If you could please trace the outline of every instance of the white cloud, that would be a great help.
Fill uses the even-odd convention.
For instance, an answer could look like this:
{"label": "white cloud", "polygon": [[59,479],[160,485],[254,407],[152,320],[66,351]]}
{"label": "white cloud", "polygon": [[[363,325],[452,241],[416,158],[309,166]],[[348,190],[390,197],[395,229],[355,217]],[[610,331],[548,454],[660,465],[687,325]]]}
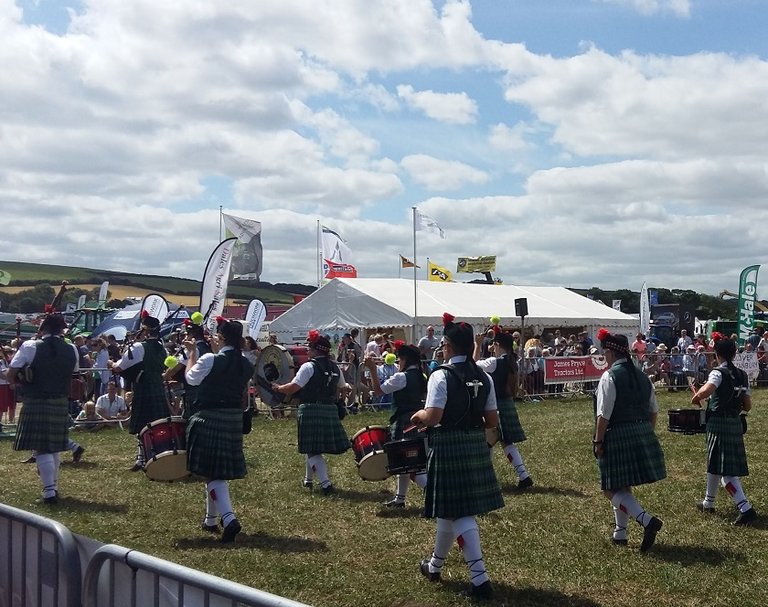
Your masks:
{"label": "white cloud", "polygon": [[432,191],[447,191],[459,189],[467,184],[481,184],[489,181],[489,175],[483,171],[479,170],[468,165],[457,161],[448,161],[421,154],[405,156],[401,161],[401,165],[410,175],[413,180]]}
{"label": "white cloud", "polygon": [[531,145],[526,139],[526,135],[532,135],[535,131],[531,126],[523,122],[520,122],[511,127],[503,123],[499,123],[492,126],[489,131],[488,142],[491,146],[502,151],[523,150]]}
{"label": "white cloud", "polygon": [[429,117],[435,120],[452,124],[470,124],[475,122],[478,110],[476,102],[465,93],[437,93],[431,90],[417,91],[410,85],[398,85],[397,90],[398,96],[406,102],[410,107],[420,110]]}
{"label": "white cloud", "polygon": [[643,15],[651,15],[662,12],[670,12],[680,17],[689,17],[691,10],[691,0],[592,0],[607,3],[630,6]]}

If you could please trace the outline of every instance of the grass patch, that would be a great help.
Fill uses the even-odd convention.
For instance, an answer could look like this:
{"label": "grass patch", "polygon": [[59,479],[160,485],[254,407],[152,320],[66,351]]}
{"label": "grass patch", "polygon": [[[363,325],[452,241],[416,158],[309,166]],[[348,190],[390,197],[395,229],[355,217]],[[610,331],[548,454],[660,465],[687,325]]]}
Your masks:
{"label": "grass patch", "polygon": [[[87,449],[82,463],[73,466],[69,454],[64,454],[60,482],[61,504],[53,510],[33,503],[41,491],[34,466],[19,464],[28,454],[13,452],[11,440],[0,441],[0,501],[56,519],[75,532],[135,549],[244,584],[321,607],[467,605],[471,602],[457,594],[469,580],[460,552],[454,548],[449,555],[442,585],[430,584],[418,575],[418,561],[432,550],[435,523],[421,517],[422,491],[412,485],[406,510],[386,513],[378,503],[389,498],[395,481],[365,482],[358,477],[352,454],[328,457],[330,474],[340,493],[327,498],[299,487],[305,465],[296,450],[295,420],[273,420],[258,416],[251,434],[245,437],[249,477],[230,483],[233,502],[244,529],[234,546],[223,547],[198,527],[204,513],[204,491],[202,483],[156,483],[128,470],[134,450],[134,437],[117,430],[74,435]],[[505,494],[506,508],[479,519],[485,559],[499,598],[490,605],[562,605],[591,606],[767,604],[768,592],[760,572],[766,570],[768,516],[751,529],[730,526],[736,510],[721,490],[715,516],[704,516],[694,509],[704,492],[705,458],[703,435],[687,436],[666,432],[667,409],[687,406],[688,394],[659,392],[661,410],[658,432],[666,454],[668,479],[635,490],[642,504],[665,521],[656,546],[646,555],[638,553],[642,529],[632,523],[629,548],[614,548],[609,540],[613,525],[610,504],[600,493],[597,468],[591,453],[592,403],[586,398],[519,404],[519,413],[529,439],[520,448],[537,485],[522,495],[511,489],[517,480],[498,446],[493,452],[497,473]],[[765,481],[768,463],[768,390],[753,393],[754,410],[746,439],[751,474],[743,484],[758,513],[768,515],[768,492]],[[386,424],[386,413],[365,413],[343,420],[349,436],[367,424]]]}

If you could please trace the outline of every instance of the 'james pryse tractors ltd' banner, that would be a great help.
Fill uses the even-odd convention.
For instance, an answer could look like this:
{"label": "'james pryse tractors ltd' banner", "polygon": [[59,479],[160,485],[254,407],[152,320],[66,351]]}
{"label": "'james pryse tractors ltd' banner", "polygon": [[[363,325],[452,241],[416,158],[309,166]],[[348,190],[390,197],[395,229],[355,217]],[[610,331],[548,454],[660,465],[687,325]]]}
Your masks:
{"label": "'james pryse tractors ltd' banner", "polygon": [[554,384],[576,382],[598,381],[608,367],[608,363],[603,355],[594,355],[592,356],[562,357],[544,357],[545,384]]}

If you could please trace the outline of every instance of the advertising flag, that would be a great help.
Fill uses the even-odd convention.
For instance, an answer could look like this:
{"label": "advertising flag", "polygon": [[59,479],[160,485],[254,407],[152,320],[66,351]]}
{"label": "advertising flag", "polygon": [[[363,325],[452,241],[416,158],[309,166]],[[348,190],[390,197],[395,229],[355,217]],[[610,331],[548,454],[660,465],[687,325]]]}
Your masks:
{"label": "advertising flag", "polygon": [[236,237],[237,242],[233,250],[231,268],[233,280],[242,280],[259,281],[262,268],[263,250],[261,240],[261,222],[255,220],[222,214],[227,238]]}
{"label": "advertising flag", "polygon": [[231,267],[233,250],[238,238],[230,238],[221,242],[213,251],[206,266],[202,280],[200,300],[200,311],[204,316],[204,326],[208,328],[211,333],[215,334],[216,328],[216,317],[222,314],[225,304],[229,275]]}
{"label": "advertising flag", "polygon": [[440,236],[443,240],[445,237],[445,231],[438,225],[436,221],[427,215],[422,213],[416,207],[415,212],[415,231],[430,231],[439,233]]}
{"label": "advertising flag", "polygon": [[459,257],[457,263],[457,272],[464,272],[468,273],[477,272],[484,273],[496,271],[496,255],[492,256],[468,257]]}
{"label": "advertising flag", "polygon": [[101,284],[98,296],[98,301],[101,306],[107,301],[108,293],[109,281],[105,281]]}
{"label": "advertising flag", "polygon": [[430,261],[428,263],[428,277],[429,281],[452,282],[452,273],[447,269],[437,265]]}
{"label": "advertising flag", "polygon": [[352,257],[351,250],[338,233],[325,226],[321,226],[321,236],[323,267],[323,277],[328,280],[335,278],[353,278],[357,277],[356,267],[351,263]]}
{"label": "advertising flag", "polygon": [[11,274],[3,270],[0,270],[0,285],[5,286],[7,286],[10,282],[11,278]]}
{"label": "advertising flag", "polygon": [[621,299],[616,300],[615,298],[613,301],[612,299],[612,308],[616,310],[621,310]]}
{"label": "advertising flag", "polygon": [[261,326],[266,317],[266,306],[259,299],[255,299],[250,302],[245,319],[247,326],[248,333],[254,340],[258,340],[258,337]]}
{"label": "advertising flag", "polygon": [[758,272],[760,265],[755,265],[745,268],[741,273],[739,282],[738,303],[738,331],[739,343],[743,344],[746,339],[754,327],[754,312],[757,289],[757,284]]}
{"label": "advertising flag", "polygon": [[640,332],[647,336],[650,329],[650,306],[649,291],[645,282],[644,282],[642,286],[640,294],[639,327]]}
{"label": "advertising flag", "polygon": [[86,294],[81,294],[78,299],[77,301],[76,308],[80,309],[84,307],[86,302]]}
{"label": "advertising flag", "polygon": [[402,255],[400,255],[401,264],[401,268],[421,268],[417,264]]}
{"label": "advertising flag", "polygon": [[166,299],[162,295],[155,293],[145,295],[142,301],[139,318],[141,318],[144,312],[157,319],[162,323],[168,317],[169,305]]}

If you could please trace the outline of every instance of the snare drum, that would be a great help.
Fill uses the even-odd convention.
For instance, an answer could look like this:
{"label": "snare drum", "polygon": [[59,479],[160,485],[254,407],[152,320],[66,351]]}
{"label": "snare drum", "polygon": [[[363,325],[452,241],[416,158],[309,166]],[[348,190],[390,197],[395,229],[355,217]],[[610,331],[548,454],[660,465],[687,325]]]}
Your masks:
{"label": "snare drum", "polygon": [[387,457],[387,469],[390,474],[396,475],[400,474],[421,473],[426,471],[427,456],[426,453],[426,437],[422,436],[413,438],[405,438],[398,441],[389,442],[384,445],[384,449]]}
{"label": "snare drum", "polygon": [[668,431],[677,432],[687,434],[705,433],[706,429],[706,409],[692,408],[690,409],[672,409],[668,411],[669,419]]}
{"label": "snare drum", "polygon": [[388,427],[384,426],[368,426],[354,434],[351,440],[352,447],[360,477],[364,480],[375,481],[386,479],[389,475],[387,468],[387,456],[384,451],[385,444],[389,441],[390,435]]}
{"label": "snare drum", "polygon": [[165,481],[180,480],[188,476],[185,430],[186,425],[182,417],[170,417],[152,422],[141,430],[139,438],[145,457],[146,462],[144,468],[146,475],[150,480]]}

